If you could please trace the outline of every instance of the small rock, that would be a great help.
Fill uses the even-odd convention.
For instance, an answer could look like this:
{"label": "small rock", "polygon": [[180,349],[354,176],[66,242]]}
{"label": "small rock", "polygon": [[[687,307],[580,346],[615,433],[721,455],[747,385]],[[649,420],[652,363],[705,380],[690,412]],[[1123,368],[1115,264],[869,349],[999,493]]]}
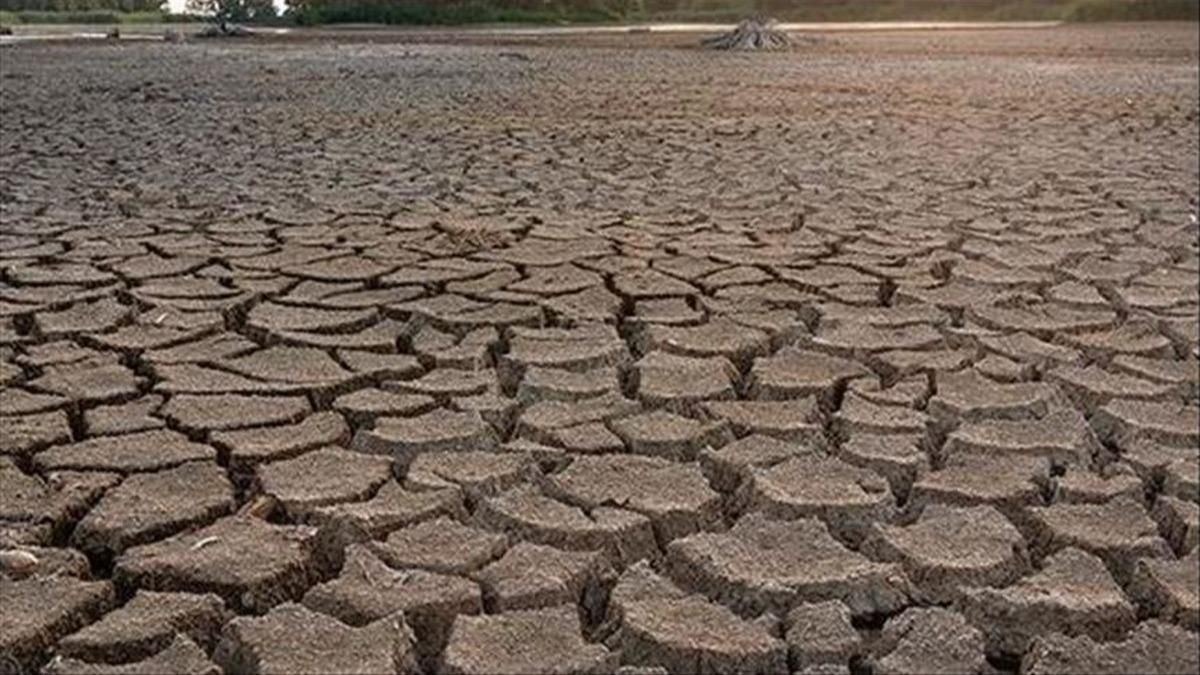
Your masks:
{"label": "small rock", "polygon": [[[90,562],[82,553],[75,549],[22,545],[15,545],[11,542],[0,543],[0,577],[16,581],[32,577],[74,577],[85,580],[91,578]],[[4,538],[0,532],[0,539]]]}

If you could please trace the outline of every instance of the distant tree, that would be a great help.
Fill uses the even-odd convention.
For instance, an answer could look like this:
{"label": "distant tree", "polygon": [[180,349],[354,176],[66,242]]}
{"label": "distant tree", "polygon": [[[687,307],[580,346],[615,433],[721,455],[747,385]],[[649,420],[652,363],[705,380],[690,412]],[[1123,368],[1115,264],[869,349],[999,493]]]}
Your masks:
{"label": "distant tree", "polygon": [[601,12],[614,20],[623,21],[629,21],[644,16],[646,8],[645,0],[599,0],[596,7]]}
{"label": "distant tree", "polygon": [[71,12],[102,11],[147,12],[159,11],[163,9],[164,0],[0,0],[0,10],[7,11],[48,11]]}
{"label": "distant tree", "polygon": [[232,25],[258,21],[276,16],[276,11],[272,0],[188,0],[187,7],[190,12],[208,16],[222,33],[229,33],[233,31]]}

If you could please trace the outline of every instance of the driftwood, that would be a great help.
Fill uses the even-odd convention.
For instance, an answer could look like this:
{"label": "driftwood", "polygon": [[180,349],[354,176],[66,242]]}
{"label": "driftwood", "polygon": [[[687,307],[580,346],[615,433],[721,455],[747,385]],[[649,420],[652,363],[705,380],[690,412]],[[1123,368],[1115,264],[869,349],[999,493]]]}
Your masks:
{"label": "driftwood", "polygon": [[753,18],[741,21],[733,31],[704,39],[702,43],[706,48],[728,50],[755,51],[774,51],[790,49],[793,44],[791,37],[784,31],[777,28],[777,22],[772,19]]}

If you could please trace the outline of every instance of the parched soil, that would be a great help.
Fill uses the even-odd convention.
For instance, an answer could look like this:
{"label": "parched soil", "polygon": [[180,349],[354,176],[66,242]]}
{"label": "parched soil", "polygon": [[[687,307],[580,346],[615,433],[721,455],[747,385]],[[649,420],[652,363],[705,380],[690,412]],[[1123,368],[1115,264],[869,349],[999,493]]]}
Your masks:
{"label": "parched soil", "polygon": [[1198,27],[1154,25],[819,34],[784,53],[734,54],[698,50],[695,35],[508,36],[400,31],[325,31],[229,42],[27,44],[0,48],[0,672],[667,673],[1196,672],[1200,602],[1200,369]]}

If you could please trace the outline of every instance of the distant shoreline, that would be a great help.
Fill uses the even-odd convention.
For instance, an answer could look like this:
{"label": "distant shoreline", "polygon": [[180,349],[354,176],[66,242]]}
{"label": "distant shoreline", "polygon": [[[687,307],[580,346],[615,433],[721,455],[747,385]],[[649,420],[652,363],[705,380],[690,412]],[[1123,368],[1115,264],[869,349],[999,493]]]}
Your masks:
{"label": "distant shoreline", "polygon": [[[668,23],[622,24],[609,25],[597,24],[566,26],[520,25],[414,26],[400,26],[381,24],[338,24],[308,27],[254,27],[253,32],[264,37],[298,35],[315,32],[354,34],[381,32],[420,34],[452,33],[462,35],[517,37],[657,33],[661,34],[714,33],[732,29],[735,23]],[[1063,25],[1062,21],[952,22],[895,21],[891,22],[797,22],[777,24],[781,30],[793,32],[854,32],[1035,29],[1050,28]],[[90,27],[86,24],[17,24],[14,35],[0,37],[0,43],[33,42],[61,40],[100,40],[109,38],[107,33]],[[200,24],[192,24],[195,28],[191,31],[176,24],[133,24],[121,33],[121,40],[161,40],[165,30],[180,30],[184,33],[198,32]]]}
{"label": "distant shoreline", "polygon": [[[462,30],[509,28],[516,30],[551,28],[568,33],[581,30],[622,31],[629,27],[662,26],[651,30],[673,30],[666,26],[691,26],[723,29],[756,12],[752,0],[726,0],[719,8],[700,10],[662,10],[650,13],[617,13],[588,10],[534,10],[513,8],[486,0],[405,0],[401,2],[376,2],[372,0],[316,0],[298,5],[299,9],[256,23],[268,27],[322,27],[333,30],[343,26],[357,30],[404,27],[428,29],[446,27]],[[930,0],[824,0],[770,13],[786,26],[803,26],[802,30],[892,30],[910,26],[925,30],[944,25],[955,27],[1070,22],[1195,21],[1200,19],[1200,4],[1193,0],[986,0],[959,3]],[[58,11],[0,10],[0,25],[12,28],[47,25],[108,25],[183,24],[203,22],[204,17],[182,13],[183,4],[176,0],[167,11]]]}

